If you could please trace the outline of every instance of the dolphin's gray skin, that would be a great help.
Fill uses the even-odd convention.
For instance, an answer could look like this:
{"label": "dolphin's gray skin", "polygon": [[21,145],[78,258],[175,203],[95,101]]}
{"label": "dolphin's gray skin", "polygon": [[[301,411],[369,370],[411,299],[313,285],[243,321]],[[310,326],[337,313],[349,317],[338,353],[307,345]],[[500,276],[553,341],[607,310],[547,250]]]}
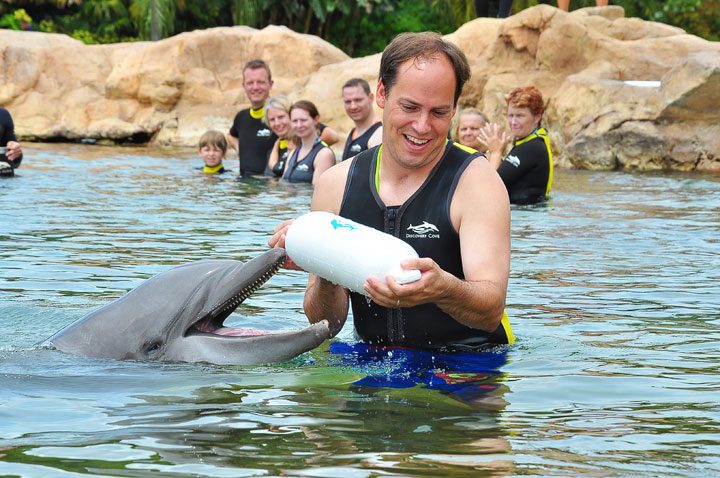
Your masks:
{"label": "dolphin's gray skin", "polygon": [[240,330],[224,327],[223,322],[239,305],[276,272],[286,257],[284,249],[272,249],[246,263],[229,260],[212,260],[193,262],[160,273],[113,302],[98,309],[66,327],[51,337],[42,345],[77,355],[125,360],[203,362],[218,364],[258,364],[285,361],[314,348],[330,337],[328,323],[323,321],[300,330],[244,336]]}

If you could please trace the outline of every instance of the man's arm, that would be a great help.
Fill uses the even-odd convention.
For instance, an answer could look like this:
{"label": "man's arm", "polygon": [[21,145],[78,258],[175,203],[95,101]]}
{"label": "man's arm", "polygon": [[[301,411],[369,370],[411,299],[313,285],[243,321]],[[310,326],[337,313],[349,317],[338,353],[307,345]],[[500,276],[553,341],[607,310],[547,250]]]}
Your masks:
{"label": "man's arm", "polygon": [[232,135],[232,133],[228,132],[225,136],[228,143],[228,146],[233,149],[239,153],[239,141],[237,137]]}
{"label": "man's arm", "polygon": [[326,125],[322,130],[320,134],[320,139],[324,142],[329,146],[336,144],[339,140],[339,133],[335,129],[331,127]]}
{"label": "man's arm", "polygon": [[227,141],[229,146],[239,153],[239,124],[241,116],[241,111],[235,115],[232,125],[229,130],[225,135]]}
{"label": "man's arm", "polygon": [[459,234],[462,262],[465,279],[462,280],[443,270],[430,258],[411,259],[401,263],[404,269],[419,269],[423,274],[418,282],[400,285],[389,275],[386,283],[371,277],[365,282],[365,288],[374,302],[386,307],[409,307],[425,303],[434,303],[459,322],[470,327],[493,332],[500,323],[505,303],[510,262],[510,213],[508,197],[504,185],[488,162],[479,158],[470,164],[463,174],[451,203],[451,219]]}
{"label": "man's arm", "polygon": [[335,156],[333,151],[329,147],[325,147],[320,150],[314,160],[314,171],[312,181],[313,186],[317,186],[319,182],[319,179],[325,171],[335,165]]}
{"label": "man's arm", "polygon": [[448,293],[437,302],[439,307],[465,325],[489,331],[495,330],[500,323],[505,305],[510,265],[510,210],[507,189],[487,162],[477,159],[470,165],[461,179],[451,205],[451,216],[460,236],[461,255],[465,280],[451,283]]}

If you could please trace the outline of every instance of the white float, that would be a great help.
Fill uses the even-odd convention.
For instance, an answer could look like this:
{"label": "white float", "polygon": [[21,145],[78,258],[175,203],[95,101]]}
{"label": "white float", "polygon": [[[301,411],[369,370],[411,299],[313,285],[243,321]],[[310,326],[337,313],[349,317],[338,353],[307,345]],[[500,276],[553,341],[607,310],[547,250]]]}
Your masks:
{"label": "white float", "polygon": [[298,266],[327,280],[361,294],[366,294],[363,288],[363,284],[369,275],[385,281],[388,275],[392,276],[398,283],[405,284],[421,279],[420,270],[405,270],[400,267],[400,263],[406,259],[417,258],[418,254],[410,245],[396,237],[331,213],[316,211],[305,214],[294,220],[287,232],[285,246],[288,255]]}

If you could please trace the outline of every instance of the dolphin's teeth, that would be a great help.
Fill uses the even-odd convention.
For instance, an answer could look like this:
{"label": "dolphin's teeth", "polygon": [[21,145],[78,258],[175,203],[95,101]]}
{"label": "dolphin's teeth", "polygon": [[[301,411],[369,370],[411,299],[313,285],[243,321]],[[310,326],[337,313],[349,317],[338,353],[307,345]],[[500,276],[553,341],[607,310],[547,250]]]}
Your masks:
{"label": "dolphin's teeth", "polygon": [[251,284],[247,286],[234,298],[229,300],[223,308],[222,311],[233,311],[247,299],[274,275],[280,270],[282,264],[281,260],[272,266],[272,268],[266,271]]}

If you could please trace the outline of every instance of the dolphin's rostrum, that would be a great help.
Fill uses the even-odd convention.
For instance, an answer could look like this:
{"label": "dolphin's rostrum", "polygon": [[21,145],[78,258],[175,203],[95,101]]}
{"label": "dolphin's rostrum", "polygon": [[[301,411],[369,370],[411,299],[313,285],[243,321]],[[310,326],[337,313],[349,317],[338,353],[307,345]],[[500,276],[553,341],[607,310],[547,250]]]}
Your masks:
{"label": "dolphin's rostrum", "polygon": [[314,348],[330,337],[328,322],[322,321],[299,330],[247,335],[245,330],[224,327],[224,322],[241,303],[278,271],[286,256],[284,249],[272,249],[246,263],[230,260],[209,260],[193,262],[167,270],[146,281],[120,298],[92,312],[66,327],[45,341],[42,345],[77,355],[125,360],[204,362],[219,364],[258,364],[285,361]]}

